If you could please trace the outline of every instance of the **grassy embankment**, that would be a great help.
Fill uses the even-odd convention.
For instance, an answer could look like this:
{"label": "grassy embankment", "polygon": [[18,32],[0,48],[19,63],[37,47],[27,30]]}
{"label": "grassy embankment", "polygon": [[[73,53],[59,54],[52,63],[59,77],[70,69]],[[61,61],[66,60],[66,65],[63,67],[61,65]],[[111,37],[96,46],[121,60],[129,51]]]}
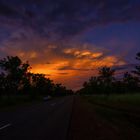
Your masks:
{"label": "grassy embankment", "polygon": [[86,96],[82,98],[85,98],[89,103],[93,104],[94,109],[99,117],[106,121],[110,124],[112,124],[112,128],[113,127],[118,130],[119,134],[125,137],[125,139],[129,139],[130,138],[128,133],[130,132],[134,132],[131,134],[135,135],[136,138],[134,139],[140,138],[139,131],[140,133],[140,94],[126,94],[124,95],[109,95],[111,96],[102,95]]}
{"label": "grassy embankment", "polygon": [[140,105],[140,94],[127,94],[119,95],[116,94],[112,95],[108,95],[110,96],[104,95],[96,95],[83,97],[85,98],[91,103],[102,105],[107,106],[114,107],[122,109],[133,109],[137,110],[138,109],[139,111],[140,107],[139,109]]}
{"label": "grassy embankment", "polygon": [[33,102],[38,102],[44,99],[43,98],[43,97],[40,96],[34,97],[26,95],[13,95],[11,96],[1,96],[0,99],[0,108],[9,107],[22,105],[29,104]]}

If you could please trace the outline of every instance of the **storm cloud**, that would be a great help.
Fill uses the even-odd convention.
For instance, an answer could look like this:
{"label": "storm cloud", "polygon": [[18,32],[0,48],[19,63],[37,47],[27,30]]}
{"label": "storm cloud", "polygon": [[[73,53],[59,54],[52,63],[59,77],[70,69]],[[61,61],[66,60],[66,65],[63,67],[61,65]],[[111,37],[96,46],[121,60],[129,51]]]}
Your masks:
{"label": "storm cloud", "polygon": [[[16,20],[21,24],[21,27],[24,28],[26,27],[31,28],[35,31],[39,33],[40,35],[52,38],[61,39],[68,38],[74,36],[97,26],[108,24],[115,22],[121,22],[123,23],[129,21],[136,20],[140,21],[140,3],[135,0],[79,0],[68,0],[70,1],[62,0],[9,0],[0,0],[0,14],[1,16],[10,17],[11,21],[12,22]],[[10,22],[9,25],[10,27]]]}
{"label": "storm cloud", "polygon": [[24,61],[28,60],[32,66],[32,71],[36,73],[43,73],[56,81],[64,83],[70,87],[75,88],[80,87],[85,79],[86,80],[91,76],[96,75],[98,67],[104,66],[106,65],[112,67],[120,71],[130,69],[129,65],[133,66],[134,58],[134,54],[139,50],[140,40],[139,42],[140,25],[139,27],[140,19],[140,0],[0,0],[0,58],[4,57],[8,55],[19,56]]}

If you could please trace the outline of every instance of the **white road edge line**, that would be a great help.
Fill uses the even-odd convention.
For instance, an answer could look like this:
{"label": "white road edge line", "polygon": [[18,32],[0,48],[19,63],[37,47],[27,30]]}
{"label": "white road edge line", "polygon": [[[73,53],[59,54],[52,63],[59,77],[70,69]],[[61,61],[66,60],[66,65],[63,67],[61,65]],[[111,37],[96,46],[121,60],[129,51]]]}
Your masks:
{"label": "white road edge line", "polygon": [[3,127],[0,127],[0,131],[1,130],[10,126],[12,125],[10,124],[6,124],[8,125],[4,125]]}

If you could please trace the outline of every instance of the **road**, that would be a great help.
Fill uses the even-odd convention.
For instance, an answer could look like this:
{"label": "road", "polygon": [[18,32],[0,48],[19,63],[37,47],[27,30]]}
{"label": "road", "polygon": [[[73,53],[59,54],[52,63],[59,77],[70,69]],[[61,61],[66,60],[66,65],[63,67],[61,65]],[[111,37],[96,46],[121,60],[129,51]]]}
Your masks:
{"label": "road", "polygon": [[28,106],[24,107],[20,107],[20,108],[12,110],[6,110],[0,111],[0,140],[12,140],[10,139],[19,140],[66,140],[67,138],[70,123],[72,110],[73,101],[73,97],[65,97],[63,98],[57,99]]}

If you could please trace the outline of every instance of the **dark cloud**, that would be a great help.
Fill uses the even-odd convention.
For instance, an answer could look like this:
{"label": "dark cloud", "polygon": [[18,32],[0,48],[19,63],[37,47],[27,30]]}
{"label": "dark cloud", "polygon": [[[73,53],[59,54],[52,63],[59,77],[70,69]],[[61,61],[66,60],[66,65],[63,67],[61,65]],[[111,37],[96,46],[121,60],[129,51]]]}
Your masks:
{"label": "dark cloud", "polygon": [[[133,35],[129,31],[129,27],[127,34],[132,38],[124,40],[123,38],[120,39],[128,43],[123,45],[122,41],[116,40],[114,44],[108,44],[109,40],[104,41],[101,36],[103,36],[106,40],[106,36],[112,37],[114,33],[111,28],[112,24],[116,25],[116,23],[124,23],[131,21],[134,23],[139,22],[140,18],[140,0],[0,0],[0,41],[1,39],[0,48],[0,56],[4,57],[7,55],[17,55],[23,59],[24,61],[29,60],[35,72],[47,73],[47,76],[59,81],[66,82],[70,85],[79,87],[82,82],[87,78],[93,75],[97,75],[97,68],[106,65],[112,66],[121,73],[121,71],[128,70],[135,66],[133,65],[125,65],[127,61],[121,58],[127,57],[122,54],[130,48],[136,48],[135,45],[131,44]],[[91,45],[87,40],[81,39],[82,35],[86,32],[100,26],[104,27],[104,26],[110,24],[110,31],[107,27],[108,33],[103,34],[103,32],[99,33],[98,42],[103,42],[98,44],[92,35],[95,34],[97,37],[97,31],[90,34],[85,34],[88,40],[92,40]],[[138,33],[137,27],[131,29],[130,25],[130,29]],[[122,33],[127,31],[121,29],[119,34],[122,38],[121,32]],[[128,60],[132,55],[132,50],[128,56]],[[109,32],[113,32],[110,36]],[[117,28],[118,24],[117,26],[113,27],[113,28]]]}
{"label": "dark cloud", "polygon": [[73,66],[69,65],[70,66],[65,66],[58,69],[58,70],[62,71],[60,70],[70,70],[83,71],[90,71],[94,69],[82,68],[74,68]]}
{"label": "dark cloud", "polygon": [[46,62],[47,65],[51,64],[51,62]]}
{"label": "dark cloud", "polygon": [[17,16],[18,14],[18,18],[27,26],[34,29],[42,35],[47,37],[57,35],[54,37],[58,37],[58,39],[63,38],[63,39],[80,33],[90,28],[94,28],[96,26],[107,24],[114,22],[123,22],[121,23],[131,20],[140,20],[140,3],[136,3],[132,0],[77,0],[73,0],[69,1],[63,0],[20,0],[22,1],[15,0],[11,0],[10,2],[7,0],[3,1],[1,0],[0,3],[0,15],[11,16]]}
{"label": "dark cloud", "polygon": [[13,8],[6,4],[1,1],[0,2],[0,15],[5,16],[14,16],[18,14],[16,11],[16,10],[13,9]]}
{"label": "dark cloud", "polygon": [[70,73],[58,73],[56,74],[63,75],[68,75]]}
{"label": "dark cloud", "polygon": [[52,75],[50,74],[44,74],[49,77],[50,76]]}
{"label": "dark cloud", "polygon": [[135,68],[137,64],[125,64],[125,65],[112,67],[117,71],[124,70],[122,71],[127,70],[129,71]]}

